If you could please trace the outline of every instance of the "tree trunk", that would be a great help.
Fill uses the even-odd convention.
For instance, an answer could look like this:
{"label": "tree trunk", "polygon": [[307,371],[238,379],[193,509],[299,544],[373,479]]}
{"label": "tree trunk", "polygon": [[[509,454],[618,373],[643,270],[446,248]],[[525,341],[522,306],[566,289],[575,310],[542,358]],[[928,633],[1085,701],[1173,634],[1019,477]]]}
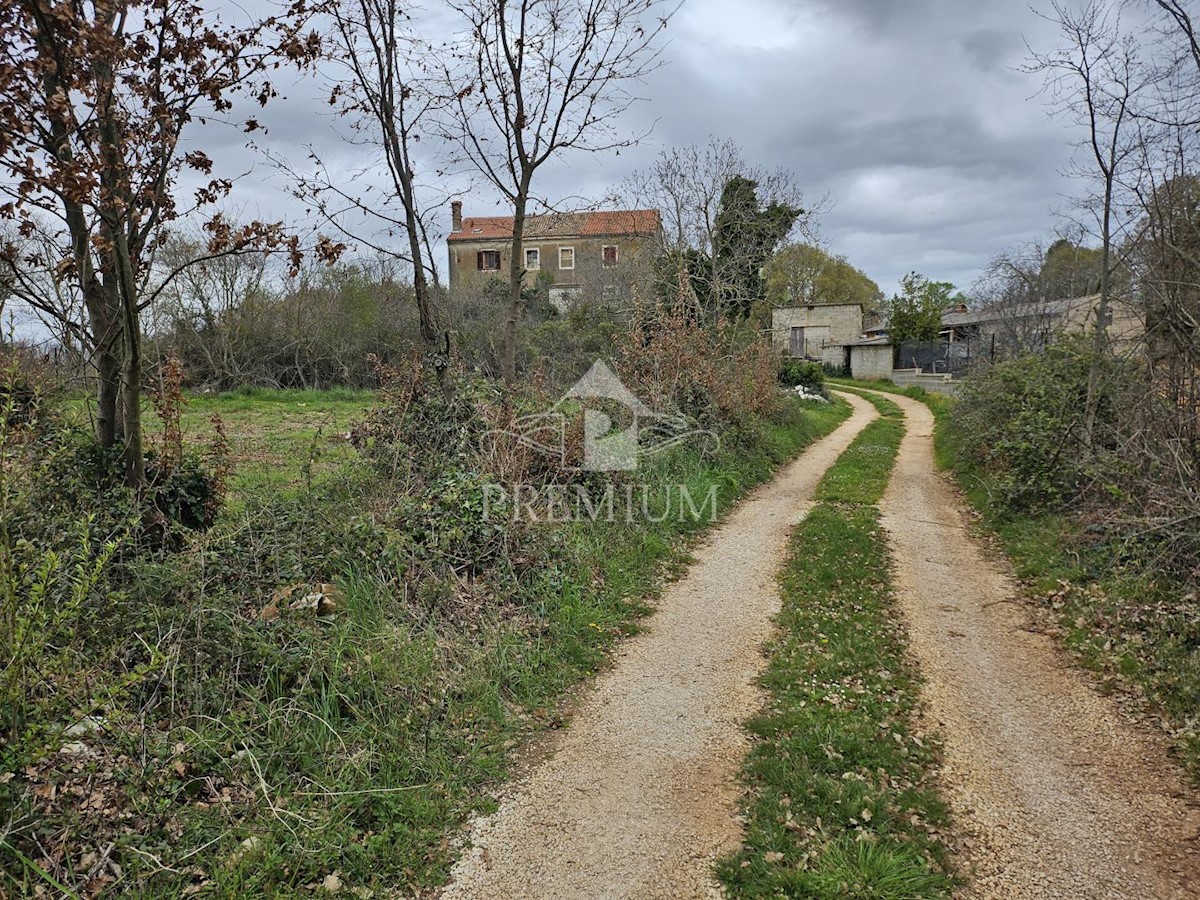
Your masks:
{"label": "tree trunk", "polygon": [[448,404],[454,400],[454,385],[449,371],[450,359],[450,342],[448,332],[444,337],[444,346],[441,346],[441,339],[433,310],[432,294],[423,263],[423,250],[418,232],[419,224],[414,207],[410,203],[406,203],[407,227],[414,273],[414,291],[419,314],[421,336],[426,348],[426,356],[434,368],[443,398]]}
{"label": "tree trunk", "polygon": [[1087,447],[1093,446],[1095,424],[1098,412],[1101,367],[1107,348],[1107,322],[1110,305],[1111,279],[1110,267],[1112,239],[1111,232],[1111,220],[1113,189],[1113,175],[1110,171],[1106,177],[1102,216],[1102,236],[1100,294],[1096,309],[1096,320],[1093,334],[1092,351],[1088,376],[1085,418],[1084,440]]}
{"label": "tree trunk", "polygon": [[129,487],[140,488],[145,484],[145,471],[141,401],[142,396],[141,347],[140,329],[135,327],[126,331],[126,342],[121,381],[122,420],[124,433],[123,453],[125,481]]}
{"label": "tree trunk", "polygon": [[97,442],[104,448],[112,447],[117,441],[121,432],[119,424],[118,399],[120,388],[120,351],[122,340],[121,325],[113,310],[108,289],[94,276],[84,287],[84,300],[93,341],[92,359],[97,379],[97,408],[95,428]]}
{"label": "tree trunk", "polygon": [[510,265],[510,282],[509,305],[503,333],[502,364],[503,379],[507,388],[512,389],[516,384],[516,344],[518,324],[523,310],[523,236],[527,205],[528,180],[525,179],[519,192],[515,203]]}
{"label": "tree trunk", "polygon": [[101,447],[110,448],[116,443],[121,432],[119,426],[118,401],[121,377],[119,358],[115,353],[97,350],[94,361],[98,383],[97,391],[96,438]]}
{"label": "tree trunk", "polygon": [[[143,450],[141,412],[142,387],[141,366],[141,340],[137,273],[133,253],[140,248],[136,234],[136,215],[124,151],[127,147],[127,138],[116,100],[116,78],[111,60],[102,57],[94,63],[97,75],[96,121],[98,125],[102,194],[107,200],[100,211],[101,233],[105,240],[101,261],[107,304],[120,335],[120,419],[122,428],[124,481],[128,486],[140,490],[145,484],[145,464]],[[117,15],[116,9],[105,12],[104,26],[111,27]]]}
{"label": "tree trunk", "polygon": [[123,457],[125,481],[128,486],[139,489],[145,485],[145,468],[142,425],[142,339],[140,326],[137,284],[127,239],[123,234],[117,234],[113,256],[120,278],[121,319],[123,342],[123,355],[121,377],[121,400],[124,441]]}

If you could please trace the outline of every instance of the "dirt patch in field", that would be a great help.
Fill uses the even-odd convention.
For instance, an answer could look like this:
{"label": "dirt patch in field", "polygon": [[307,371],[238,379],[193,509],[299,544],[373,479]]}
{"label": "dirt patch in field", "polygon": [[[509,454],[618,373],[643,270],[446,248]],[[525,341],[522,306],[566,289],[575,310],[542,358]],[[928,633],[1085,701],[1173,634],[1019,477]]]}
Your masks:
{"label": "dirt patch in field", "polygon": [[908,427],[890,484],[881,506],[897,565],[897,586],[915,654],[927,681],[924,692],[930,726],[944,737],[943,787],[965,845],[964,873],[971,877],[961,897],[1006,900],[1117,898],[1179,898],[1200,896],[1200,816],[1195,793],[1169,758],[1164,736],[1123,719],[1112,701],[1100,695],[1048,636],[1037,632],[1034,618],[1021,601],[1015,584],[970,537],[961,498],[933,468],[931,412],[916,400],[887,395],[904,408]]}
{"label": "dirt patch in field", "polygon": [[832,434],[811,447],[780,476],[745,500],[695,551],[695,561],[684,578],[668,586],[645,632],[623,644],[614,665],[581,701],[567,729],[556,738],[554,752],[503,796],[497,813],[471,823],[470,848],[456,866],[443,898],[670,898],[722,897],[711,871],[713,860],[738,846],[742,833],[736,814],[739,766],[749,743],[741,725],[762,703],[754,680],[766,663],[761,651],[779,606],[777,579],[790,529],[805,515],[821,475],[876,413],[865,401],[853,397],[854,415]]}

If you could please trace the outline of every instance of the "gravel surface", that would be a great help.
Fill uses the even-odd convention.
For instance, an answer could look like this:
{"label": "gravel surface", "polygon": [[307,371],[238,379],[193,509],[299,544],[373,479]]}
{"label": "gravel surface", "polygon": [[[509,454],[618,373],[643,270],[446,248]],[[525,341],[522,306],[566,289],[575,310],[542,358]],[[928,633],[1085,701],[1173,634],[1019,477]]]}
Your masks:
{"label": "gravel surface", "polygon": [[930,726],[945,738],[943,790],[965,847],[964,872],[972,876],[961,897],[1003,900],[1200,897],[1200,817],[1196,795],[1170,760],[1162,734],[1123,719],[1112,702],[1097,693],[1048,636],[1039,633],[1012,580],[970,539],[961,498],[933,468],[931,414],[924,403],[887,395],[905,409],[908,427],[881,510],[897,562],[898,591],[916,656],[927,680],[924,692]]}
{"label": "gravel surface", "polygon": [[779,604],[776,581],[790,529],[806,514],[819,477],[876,413],[863,399],[851,398],[855,413],[832,434],[812,446],[777,478],[744,501],[695,551],[696,560],[684,578],[668,586],[645,632],[622,644],[614,665],[581,701],[567,729],[555,738],[552,754],[503,795],[497,813],[472,822],[469,848],[454,869],[443,898],[553,898],[559,900],[614,898],[690,898],[723,896],[710,871],[713,860],[740,845],[741,828],[736,816],[739,764],[749,744],[741,725],[763,702],[754,682],[765,663],[761,650]]}

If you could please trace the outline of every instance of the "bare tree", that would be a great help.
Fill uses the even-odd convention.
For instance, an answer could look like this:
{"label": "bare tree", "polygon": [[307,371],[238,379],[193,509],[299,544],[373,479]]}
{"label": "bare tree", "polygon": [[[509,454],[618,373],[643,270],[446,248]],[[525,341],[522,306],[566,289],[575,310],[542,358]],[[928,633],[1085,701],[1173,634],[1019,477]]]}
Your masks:
{"label": "bare tree", "polygon": [[635,86],[660,62],[655,43],[675,8],[660,9],[656,0],[447,0],[463,24],[464,32],[443,72],[455,102],[442,133],[455,149],[455,157],[470,164],[512,206],[514,217],[509,273],[511,281],[503,336],[502,371],[507,386],[516,381],[516,336],[523,309],[522,289],[525,272],[523,237],[531,202],[537,202],[533,189],[535,175],[545,164],[565,151],[602,152],[629,146],[640,138],[618,130],[618,118],[636,101]]}
{"label": "bare tree", "polygon": [[1080,125],[1086,132],[1080,146],[1087,160],[1079,174],[1098,183],[1093,212],[1098,231],[1101,253],[1099,294],[1093,338],[1094,355],[1088,381],[1085,436],[1090,444],[1095,420],[1102,357],[1107,348],[1107,331],[1114,272],[1118,262],[1116,247],[1123,223],[1117,218],[1121,209],[1120,198],[1130,161],[1135,157],[1138,145],[1134,119],[1138,100],[1154,82],[1154,74],[1142,61],[1136,36],[1122,29],[1117,11],[1104,0],[1090,0],[1078,12],[1054,0],[1047,18],[1059,27],[1063,45],[1048,53],[1035,53],[1026,71],[1043,75],[1054,114]]}
{"label": "bare tree", "polygon": [[726,187],[738,177],[754,182],[759,201],[766,206],[786,207],[804,210],[795,227],[811,243],[818,243],[815,232],[817,219],[827,204],[825,199],[815,204],[807,204],[792,172],[784,168],[768,169],[748,163],[741,147],[732,140],[712,136],[705,145],[692,145],[662,150],[650,166],[629,176],[618,193],[628,204],[658,208],[664,217],[664,255],[673,264],[662,274],[681,295],[681,306],[700,312],[704,304],[692,288],[687,259],[693,254],[705,260],[711,295],[719,297],[726,283],[743,262],[722,251],[721,206]]}
{"label": "bare tree", "polygon": [[0,244],[9,248],[10,256],[22,260],[19,266],[3,266],[0,273],[5,293],[29,314],[72,361],[80,363],[85,359],[89,341],[86,318],[79,294],[73,284],[56,277],[56,268],[60,260],[57,244],[42,233],[33,233],[26,238],[14,233],[0,239]]}
{"label": "bare tree", "polygon": [[1193,75],[1200,76],[1200,42],[1191,12],[1182,0],[1152,0],[1152,3],[1165,13],[1166,23],[1165,32],[1179,42],[1180,54],[1174,59],[1178,61],[1185,55],[1194,68]]}
{"label": "bare tree", "polygon": [[[121,442],[126,482],[139,487],[144,481],[141,417],[142,341],[140,313],[175,272],[167,272],[155,287],[152,260],[169,223],[196,208],[210,207],[230,191],[231,181],[213,175],[212,159],[183,136],[202,120],[227,117],[238,94],[263,104],[276,95],[267,75],[282,62],[308,63],[315,59],[319,41],[305,30],[309,10],[301,0],[283,14],[241,27],[222,23],[219,17],[191,0],[86,0],[75,3],[15,0],[0,6],[0,28],[6,36],[0,58],[0,168],[4,201],[0,214],[17,221],[23,238],[39,234],[53,243],[55,276],[75,284],[87,313],[87,336],[95,356],[98,380],[97,437],[106,447]],[[209,257],[282,241],[280,227],[260,224],[235,230],[217,215],[208,221]],[[180,207],[173,188],[186,170],[202,178],[192,209]],[[28,264],[18,245],[8,242],[0,256],[13,273]],[[260,127],[252,118],[242,123],[247,132]]]}
{"label": "bare tree", "polygon": [[662,150],[649,167],[631,174],[620,191],[633,204],[652,206],[661,210],[664,221],[664,240],[668,248],[680,252],[693,248],[711,255],[721,193],[726,183],[736,175],[750,174],[741,149],[733,140],[711,137],[706,145],[692,145]]}
{"label": "bare tree", "polygon": [[254,313],[272,293],[269,254],[264,252],[221,256],[205,260],[207,243],[201,234],[175,232],[156,253],[156,264],[167,271],[178,270],[180,274],[165,285],[148,311],[147,332],[160,357],[171,351],[182,360],[189,370],[226,388],[250,381],[254,374],[243,365],[249,354],[245,347],[253,332]]}
{"label": "bare tree", "polygon": [[423,196],[435,189],[421,178],[424,160],[417,151],[432,116],[445,104],[444,81],[432,78],[426,64],[436,54],[413,30],[409,4],[396,0],[339,0],[330,9],[335,31],[327,54],[342,70],[332,85],[331,102],[351,126],[347,139],[370,148],[381,162],[388,181],[383,196],[373,184],[360,191],[354,190],[365,172],[348,181],[336,179],[315,152],[310,154],[316,171],[296,177],[300,191],[326,220],[357,244],[365,244],[378,254],[387,254],[411,267],[420,336],[447,398],[453,395],[449,374],[449,335],[439,326],[436,299],[439,277],[430,235],[433,217],[441,207],[443,196],[426,203]]}

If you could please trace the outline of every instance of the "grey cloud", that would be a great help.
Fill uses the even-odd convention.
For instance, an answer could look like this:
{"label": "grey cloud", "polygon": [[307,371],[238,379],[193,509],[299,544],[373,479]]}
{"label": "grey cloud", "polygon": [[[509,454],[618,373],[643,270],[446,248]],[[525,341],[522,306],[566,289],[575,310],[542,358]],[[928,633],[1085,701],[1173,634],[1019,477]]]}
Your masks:
{"label": "grey cloud", "polygon": [[[737,140],[751,163],[791,168],[811,198],[829,193],[835,205],[821,226],[828,243],[890,290],[909,269],[968,286],[996,249],[1047,233],[1061,192],[1075,189],[1058,175],[1069,157],[1068,134],[1029,99],[1039,85],[1014,71],[1029,43],[1042,46],[1054,36],[1023,0],[965,3],[960,0],[748,0],[754,10],[720,0],[692,0],[671,26],[663,66],[640,89],[647,101],[628,112],[623,124],[631,134],[655,127],[649,139],[616,155],[568,155],[545,170],[536,188],[548,197],[605,197],[631,170],[645,166],[661,148],[705,141],[712,134]],[[318,83],[287,84],[288,101],[271,104],[260,118],[271,128],[263,143],[296,161],[309,143],[349,174],[373,165],[370,151],[341,142]],[[223,172],[254,171],[238,185],[234,201],[277,216],[302,214],[279,175],[244,148],[245,137],[232,130],[210,139]],[[468,207],[486,213],[498,210],[494,193],[457,179],[437,187],[466,193]],[[751,11],[770,24],[754,28]]]}
{"label": "grey cloud", "polygon": [[1019,35],[996,28],[984,28],[963,35],[959,40],[959,45],[970,60],[982,71],[991,72],[1011,66],[1021,58],[1025,51],[1024,45]]}

